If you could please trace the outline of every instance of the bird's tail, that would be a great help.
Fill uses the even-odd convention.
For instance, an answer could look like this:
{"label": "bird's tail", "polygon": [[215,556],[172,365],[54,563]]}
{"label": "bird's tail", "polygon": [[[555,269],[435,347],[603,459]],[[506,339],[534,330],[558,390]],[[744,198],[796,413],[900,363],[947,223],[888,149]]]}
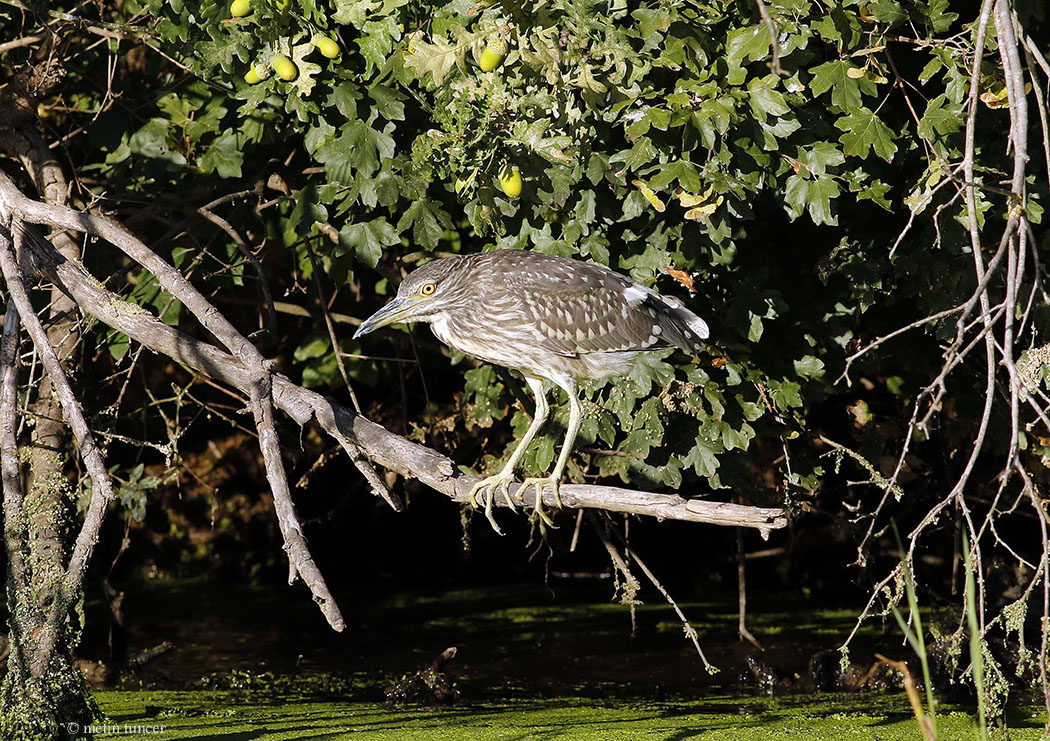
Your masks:
{"label": "bird's tail", "polygon": [[677,347],[691,354],[698,352],[710,334],[708,326],[701,318],[688,309],[676,298],[653,293],[651,300],[657,304],[657,319],[661,328],[663,340],[669,344]]}

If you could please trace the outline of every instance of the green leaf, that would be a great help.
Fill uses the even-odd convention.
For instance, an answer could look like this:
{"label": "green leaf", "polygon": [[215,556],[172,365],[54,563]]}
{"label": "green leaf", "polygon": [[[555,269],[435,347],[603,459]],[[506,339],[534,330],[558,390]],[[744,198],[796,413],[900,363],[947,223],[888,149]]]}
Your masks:
{"label": "green leaf", "polygon": [[819,176],[824,175],[829,167],[836,167],[845,163],[845,157],[838,147],[829,142],[818,141],[801,149],[798,156],[799,160],[807,167],[812,174]]}
{"label": "green leaf", "polygon": [[878,22],[892,26],[907,19],[908,15],[896,0],[875,0],[868,5],[868,10]]}
{"label": "green leaf", "polygon": [[[942,33],[948,30],[959,19],[959,13],[947,12],[950,4],[949,0],[929,0],[918,8],[925,6],[927,21],[935,33]],[[882,2],[885,0],[878,0]]]}
{"label": "green leaf", "polygon": [[393,16],[387,16],[379,20],[367,22],[363,24],[361,35],[355,40],[366,63],[365,68],[365,75],[371,75],[374,69],[385,67],[386,60],[393,50],[395,42],[401,38],[401,34],[397,26],[397,19]]}
{"label": "green leaf", "polygon": [[779,410],[784,411],[791,407],[802,407],[802,400],[800,394],[801,386],[797,383],[788,381],[778,382],[770,380],[769,384],[771,393],[770,395],[774,404]]}
{"label": "green leaf", "polygon": [[810,217],[815,224],[837,225],[837,218],[832,211],[831,201],[839,195],[839,185],[831,176],[824,176],[813,179],[809,179],[796,175],[788,177],[783,200],[789,205],[789,212],[793,219],[801,215],[803,209],[809,213]]}
{"label": "green leaf", "polygon": [[642,168],[654,159],[657,155],[657,151],[652,142],[648,137],[640,137],[629,150],[625,150],[613,155],[610,159],[611,163],[617,162],[623,164],[625,169],[629,171],[635,171]]}
{"label": "green leaf", "polygon": [[338,366],[338,361],[334,353],[329,353],[321,357],[309,360],[302,371],[302,380],[304,387],[313,388],[338,385],[342,381]]}
{"label": "green leaf", "polygon": [[293,352],[293,357],[295,361],[300,362],[315,358],[322,357],[329,352],[331,345],[330,338],[327,332],[316,331],[306,337]]}
{"label": "green leaf", "polygon": [[404,62],[406,66],[417,73],[418,78],[422,79],[429,73],[431,77],[430,81],[433,86],[442,86],[453,67],[466,53],[466,48],[453,44],[441,39],[434,39],[432,43],[428,43],[421,40],[414,40],[409,47],[413,50],[405,55]]}
{"label": "green leaf", "polygon": [[672,18],[672,14],[665,9],[636,9],[630,15],[639,22],[638,26],[639,32],[642,38],[646,38],[658,32],[665,32],[669,29]]}
{"label": "green leaf", "polygon": [[768,26],[764,22],[744,28],[731,30],[728,35],[726,47],[728,63],[732,66],[739,65],[743,60],[756,61],[768,55],[771,44],[771,38]]}
{"label": "green leaf", "polygon": [[764,415],[764,408],[758,403],[745,400],[741,394],[736,394],[735,398],[741,409],[744,417],[747,421],[752,422],[757,420]]}
{"label": "green leaf", "polygon": [[130,347],[130,338],[125,334],[111,329],[106,336],[106,346],[111,356],[114,360],[119,361],[125,356]]}
{"label": "green leaf", "polygon": [[749,327],[747,336],[749,341],[754,342],[760,341],[764,330],[763,316],[753,313],[749,313]]}
{"label": "green leaf", "polygon": [[693,468],[698,475],[706,477],[714,476],[718,468],[718,461],[715,452],[708,442],[698,437],[695,445],[683,459],[684,464]]}
{"label": "green leaf", "polygon": [[849,60],[832,60],[812,69],[813,77],[810,82],[810,88],[814,95],[820,95],[832,89],[832,104],[845,111],[852,111],[862,106],[862,94],[874,95],[878,92],[875,83],[862,76],[855,78],[848,75],[849,70],[861,69]]}
{"label": "green leaf", "polygon": [[794,369],[797,375],[809,379],[818,379],[824,376],[824,364],[822,360],[812,355],[807,355],[800,359],[793,361]]}
{"label": "green leaf", "polygon": [[223,178],[240,178],[242,174],[242,169],[244,154],[239,145],[239,132],[235,130],[227,130],[218,136],[211,144],[200,159],[200,166],[204,172],[214,172]]}
{"label": "green leaf", "polygon": [[436,247],[443,232],[451,226],[451,220],[442,209],[432,202],[422,199],[413,202],[411,206],[406,210],[397,224],[396,230],[399,234],[412,225],[413,242],[430,249]]}
{"label": "green leaf", "polygon": [[290,98],[288,101],[308,98],[317,83],[316,77],[322,70],[321,66],[311,61],[307,57],[313,55],[315,48],[311,40],[307,40],[302,43],[296,44],[287,49],[288,54],[297,68],[298,73],[294,80],[287,84],[295,91],[297,98]]}
{"label": "green leaf", "polygon": [[405,108],[402,95],[394,89],[381,84],[375,84],[368,91],[377,112],[389,121],[403,121],[405,117]]}
{"label": "green leaf", "polygon": [[835,126],[844,132],[840,137],[846,154],[866,158],[871,150],[888,162],[892,160],[897,148],[892,130],[873,112],[863,107],[860,110],[840,118],[835,122]]}
{"label": "green leaf", "polygon": [[930,100],[919,123],[918,130],[919,135],[927,139],[935,139],[937,134],[944,136],[955,133],[962,128],[964,120],[961,105],[951,103],[946,96],[942,94]]}
{"label": "green leaf", "polygon": [[555,455],[555,439],[548,434],[537,439],[534,444],[533,459],[534,470],[538,472],[545,472],[549,470]]}
{"label": "green leaf", "polygon": [[400,239],[393,228],[387,221],[385,217],[379,217],[370,221],[351,224],[343,227],[339,233],[339,241],[341,246],[352,249],[357,259],[369,267],[375,267],[379,260],[385,247],[400,243]]}
{"label": "green leaf", "polygon": [[355,82],[345,81],[333,87],[326,99],[326,105],[333,106],[344,116],[348,119],[358,119],[358,103],[362,98],[361,90]]}
{"label": "green leaf", "polygon": [[335,11],[331,19],[337,24],[354,26],[360,28],[372,12],[382,6],[381,0],[335,0]]}
{"label": "green leaf", "polygon": [[166,119],[154,118],[134,133],[128,141],[129,152],[148,158],[161,160],[178,165],[186,165],[186,159],[184,155],[171,149],[169,138],[169,123]]}
{"label": "green leaf", "polygon": [[790,110],[782,93],[773,88],[778,82],[776,77],[771,75],[761,79],[752,79],[747,87],[750,97],[751,107],[758,119],[764,121],[767,116],[779,117],[787,114]]}
{"label": "green leaf", "polygon": [[355,120],[345,123],[341,135],[324,143],[318,151],[316,156],[318,161],[325,165],[328,175],[336,181],[348,185],[353,185],[358,174],[367,177],[371,177],[380,166],[380,160],[390,159],[395,150],[394,141],[387,133],[375,130],[362,121]]}
{"label": "green leaf", "polygon": [[571,159],[563,150],[571,145],[572,141],[570,137],[561,135],[549,137],[543,136],[550,125],[550,121],[544,119],[526,123],[522,122],[516,125],[507,140],[508,143],[516,143],[530,150],[552,163],[563,163]]}

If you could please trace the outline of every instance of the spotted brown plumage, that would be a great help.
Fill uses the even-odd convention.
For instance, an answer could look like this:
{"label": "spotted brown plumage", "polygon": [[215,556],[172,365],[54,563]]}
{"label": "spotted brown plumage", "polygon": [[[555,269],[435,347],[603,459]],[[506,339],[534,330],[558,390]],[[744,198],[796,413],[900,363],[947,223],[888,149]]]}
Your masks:
{"label": "spotted brown plumage", "polygon": [[550,485],[558,502],[558,484],[582,418],[576,383],[579,378],[596,378],[626,374],[639,353],[673,346],[694,354],[709,335],[707,324],[675,298],[666,297],[601,265],[539,253],[514,250],[497,250],[484,253],[438,259],[412,272],[399,287],[396,298],[362,324],[355,337],[394,322],[429,322],[434,333],[445,344],[486,361],[522,371],[538,402],[534,420],[501,472],[479,482],[472,493],[472,503],[479,492],[485,492],[485,513],[498,532],[491,509],[493,495],[502,488],[509,504],[514,505],[506,489],[525,450],[543,424],[549,411],[541,379],[551,381],[565,390],[570,401],[570,418],[563,448],[550,478],[526,479],[516,493],[520,498],[528,486],[535,486],[537,513],[549,523],[541,508],[542,488]]}

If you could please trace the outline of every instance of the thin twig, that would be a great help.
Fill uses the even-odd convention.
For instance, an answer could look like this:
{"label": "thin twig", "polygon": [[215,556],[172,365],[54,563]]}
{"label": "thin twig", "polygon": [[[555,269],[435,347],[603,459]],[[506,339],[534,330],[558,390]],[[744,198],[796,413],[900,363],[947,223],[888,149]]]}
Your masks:
{"label": "thin twig", "polygon": [[763,0],[755,0],[760,15],[769,32],[770,36],[772,58],[769,64],[770,68],[774,75],[780,77],[784,76],[784,72],[781,67],[780,62],[780,53],[776,27]]}
{"label": "thin twig", "polygon": [[[697,632],[674,599],[640,557],[634,549],[625,549],[630,558],[634,561],[653,585],[661,594],[674,611],[682,623],[685,634],[693,644],[707,671],[712,674],[717,673],[719,669],[708,661],[699,643]],[[624,546],[627,546],[623,536],[614,529],[610,528]]]}
{"label": "thin twig", "polygon": [[362,410],[344,365],[336,332],[328,310],[328,300],[321,277],[322,271],[310,240],[306,238],[304,242],[313,270],[313,275],[324,320],[328,333],[333,352],[337,362],[337,366],[348,392],[355,411],[361,414]]}
{"label": "thin twig", "polygon": [[743,530],[736,527],[736,552],[738,585],[738,634],[741,640],[746,640],[756,647],[760,651],[765,649],[749,630],[746,623],[747,605],[746,572],[746,564],[743,543]]}

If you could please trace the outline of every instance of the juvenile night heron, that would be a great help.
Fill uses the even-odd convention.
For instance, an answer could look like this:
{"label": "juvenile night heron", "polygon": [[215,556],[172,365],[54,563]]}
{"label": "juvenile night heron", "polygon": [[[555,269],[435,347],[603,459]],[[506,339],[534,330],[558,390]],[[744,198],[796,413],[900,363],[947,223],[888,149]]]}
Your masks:
{"label": "juvenile night heron", "polygon": [[399,286],[396,297],[362,324],[353,337],[357,338],[391,323],[428,322],[437,338],[447,345],[485,361],[521,371],[536,399],[535,417],[501,471],[478,482],[471,492],[471,505],[480,506],[479,495],[483,496],[486,516],[499,533],[492,512],[493,497],[501,489],[510,505],[509,487],[518,463],[550,413],[542,380],[550,381],[566,391],[571,410],[563,445],[550,477],[526,478],[516,493],[520,500],[529,486],[535,486],[537,515],[550,524],[542,509],[543,487],[549,487],[560,506],[559,484],[583,417],[576,380],[626,374],[639,353],[674,346],[695,354],[709,334],[708,325],[675,298],[661,295],[603,266],[535,252],[501,250],[437,259],[412,272]]}

